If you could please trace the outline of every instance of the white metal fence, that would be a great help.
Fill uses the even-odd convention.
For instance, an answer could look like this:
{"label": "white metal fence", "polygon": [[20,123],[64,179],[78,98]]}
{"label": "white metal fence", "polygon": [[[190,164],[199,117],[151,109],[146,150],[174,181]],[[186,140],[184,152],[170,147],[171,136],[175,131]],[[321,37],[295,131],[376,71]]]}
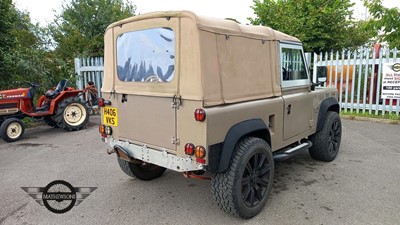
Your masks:
{"label": "white metal fence", "polygon": [[103,57],[98,57],[94,58],[75,58],[75,66],[76,80],[76,84],[79,89],[84,89],[86,84],[90,81],[94,82],[98,91],[98,95],[100,98],[101,94],[101,88],[104,76],[104,62]]}
{"label": "white metal fence", "polygon": [[386,112],[399,114],[400,108],[400,99],[381,99],[382,72],[383,63],[400,62],[397,49],[391,49],[382,48],[378,50],[374,48],[361,48],[354,51],[328,52],[318,55],[313,53],[313,81],[316,83],[318,67],[324,67],[327,74],[327,79],[326,85],[336,86],[339,92],[339,102],[343,110],[360,113],[378,114],[379,112],[386,113]]}
{"label": "white metal fence", "polygon": [[[327,81],[324,85],[336,86],[339,92],[339,102],[343,110],[360,113],[378,114],[379,112],[386,113],[386,112],[400,114],[400,99],[381,99],[382,72],[383,63],[400,62],[400,54],[397,49],[388,49],[382,48],[376,52],[374,48],[361,48],[354,51],[328,52],[319,55],[315,54],[306,54],[308,63],[312,62],[313,76],[313,81],[317,82],[317,72],[319,67],[326,67],[322,71],[327,73]],[[75,69],[77,76],[77,88],[83,89],[88,81],[93,81],[98,89],[98,96],[102,96],[100,90],[102,85],[104,74],[104,66],[102,57],[90,58],[75,59]]]}

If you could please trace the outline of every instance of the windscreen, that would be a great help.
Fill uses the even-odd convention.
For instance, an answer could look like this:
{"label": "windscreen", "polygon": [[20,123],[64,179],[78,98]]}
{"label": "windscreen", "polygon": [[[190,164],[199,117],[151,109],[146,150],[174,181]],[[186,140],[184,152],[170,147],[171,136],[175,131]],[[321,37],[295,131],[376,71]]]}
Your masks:
{"label": "windscreen", "polygon": [[175,61],[175,40],[174,31],[170,28],[166,28],[154,28],[150,29],[133,31],[122,34],[117,38],[117,71],[118,77],[121,81],[130,82],[168,82],[172,81],[174,77]]}

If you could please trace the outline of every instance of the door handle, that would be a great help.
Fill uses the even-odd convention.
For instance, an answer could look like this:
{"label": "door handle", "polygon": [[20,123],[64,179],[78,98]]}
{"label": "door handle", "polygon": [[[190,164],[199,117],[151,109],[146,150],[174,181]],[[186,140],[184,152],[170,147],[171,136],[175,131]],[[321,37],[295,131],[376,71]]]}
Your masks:
{"label": "door handle", "polygon": [[291,105],[290,103],[287,107],[287,114],[289,115],[291,112]]}

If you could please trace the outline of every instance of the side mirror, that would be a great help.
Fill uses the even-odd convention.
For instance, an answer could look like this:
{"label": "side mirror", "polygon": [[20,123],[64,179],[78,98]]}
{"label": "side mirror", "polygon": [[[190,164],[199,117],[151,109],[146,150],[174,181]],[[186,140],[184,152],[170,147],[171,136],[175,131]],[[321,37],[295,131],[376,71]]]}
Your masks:
{"label": "side mirror", "polygon": [[318,77],[317,80],[318,78],[318,83],[322,83],[322,84],[326,82],[327,80],[327,78],[325,77]]}
{"label": "side mirror", "polygon": [[311,88],[312,91],[314,91],[316,86],[323,85],[327,80],[327,66],[318,66],[317,69],[317,83],[312,83]]}
{"label": "side mirror", "polygon": [[327,66],[318,66],[317,69],[317,79],[318,83],[321,83],[322,84],[326,82],[327,78],[327,70],[328,72]]}

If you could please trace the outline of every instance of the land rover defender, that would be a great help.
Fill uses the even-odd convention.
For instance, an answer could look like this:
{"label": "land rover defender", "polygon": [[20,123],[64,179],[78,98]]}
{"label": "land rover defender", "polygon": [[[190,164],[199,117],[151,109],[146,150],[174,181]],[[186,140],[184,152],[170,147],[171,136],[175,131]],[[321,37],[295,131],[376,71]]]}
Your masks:
{"label": "land rover defender", "polygon": [[103,141],[109,145],[108,154],[116,153],[119,166],[128,175],[143,180],[150,180],[160,177],[166,169],[184,173],[188,176],[198,176],[207,170],[211,177],[211,188],[214,197],[220,207],[227,212],[245,218],[251,218],[261,211],[271,191],[274,174],[274,162],[286,159],[299,151],[308,150],[313,159],[325,161],[334,161],[339,149],[341,138],[341,123],[336,88],[321,88],[311,81],[304,55],[301,40],[264,26],[241,25],[233,21],[203,17],[187,11],[169,11],[144,14],[122,20],[110,25],[105,32],[105,53],[104,82],[101,90],[103,98],[98,100],[102,110],[102,123],[99,128]]}

